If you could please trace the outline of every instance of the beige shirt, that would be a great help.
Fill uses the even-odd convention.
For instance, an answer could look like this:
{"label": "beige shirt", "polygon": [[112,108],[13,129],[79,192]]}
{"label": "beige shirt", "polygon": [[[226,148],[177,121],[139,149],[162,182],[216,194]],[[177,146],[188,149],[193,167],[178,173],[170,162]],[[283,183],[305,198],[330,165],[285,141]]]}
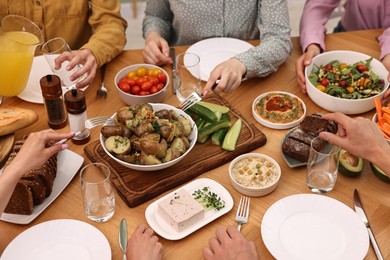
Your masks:
{"label": "beige shirt", "polygon": [[127,21],[120,16],[120,0],[69,0],[65,1],[55,0],[0,0],[0,19],[9,14],[14,14],[23,16],[35,22],[42,30],[44,41],[57,37],[63,37],[73,50],[84,48],[91,50],[95,57],[99,67],[103,64],[111,60],[122,51],[126,43],[125,31],[127,27]]}

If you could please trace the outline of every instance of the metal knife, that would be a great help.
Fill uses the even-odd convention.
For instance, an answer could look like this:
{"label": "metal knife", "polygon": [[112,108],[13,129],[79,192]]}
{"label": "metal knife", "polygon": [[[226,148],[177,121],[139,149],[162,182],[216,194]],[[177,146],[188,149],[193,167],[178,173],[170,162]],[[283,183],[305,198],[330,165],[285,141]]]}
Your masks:
{"label": "metal knife", "polygon": [[119,241],[120,247],[123,253],[123,260],[126,260],[127,242],[127,223],[125,218],[123,218],[120,223],[119,234]]}
{"label": "metal knife", "polygon": [[170,47],[170,56],[172,60],[172,80],[173,94],[176,94],[176,92],[178,81],[178,77],[176,69],[176,60],[175,49],[172,47]]}
{"label": "metal knife", "polygon": [[371,229],[366,215],[363,208],[358,191],[355,188],[354,193],[354,207],[357,214],[362,220],[366,227],[367,228],[370,239],[371,242],[375,252],[378,259],[379,260],[383,260],[383,257],[377,243],[373,233]]}

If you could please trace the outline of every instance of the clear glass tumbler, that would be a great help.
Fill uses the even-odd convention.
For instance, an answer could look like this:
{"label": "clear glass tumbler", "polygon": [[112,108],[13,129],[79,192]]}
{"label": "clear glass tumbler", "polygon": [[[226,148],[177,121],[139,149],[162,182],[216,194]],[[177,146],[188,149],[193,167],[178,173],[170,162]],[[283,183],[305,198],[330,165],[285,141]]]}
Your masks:
{"label": "clear glass tumbler", "polygon": [[177,77],[176,88],[176,95],[180,102],[183,102],[191,93],[195,92],[201,95],[200,63],[200,58],[197,54],[191,53],[182,53],[176,56],[176,69]]}
{"label": "clear glass tumbler", "polygon": [[109,220],[113,216],[115,209],[115,200],[114,191],[110,181],[110,169],[105,165],[101,163],[91,163],[82,168],[80,174],[81,184],[81,188],[83,203],[87,217],[93,221],[98,222],[104,222]]}
{"label": "clear glass tumbler", "polygon": [[319,194],[324,193],[331,191],[334,187],[337,179],[339,159],[338,154],[339,154],[340,146],[329,143],[320,137],[317,137],[312,140],[311,144],[310,153],[307,165],[307,175],[306,182],[311,191]]}

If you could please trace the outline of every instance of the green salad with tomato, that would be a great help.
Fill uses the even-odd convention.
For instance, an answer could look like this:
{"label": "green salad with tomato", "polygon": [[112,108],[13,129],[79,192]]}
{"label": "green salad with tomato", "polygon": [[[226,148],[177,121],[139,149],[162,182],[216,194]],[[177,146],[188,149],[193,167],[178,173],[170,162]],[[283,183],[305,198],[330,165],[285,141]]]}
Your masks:
{"label": "green salad with tomato", "polygon": [[315,66],[315,67],[309,77],[310,82],[319,90],[333,96],[348,99],[361,99],[370,97],[379,94],[384,89],[384,80],[379,78],[372,70],[371,65],[372,58],[366,60],[357,62],[351,65],[335,60],[330,62],[324,66]]}

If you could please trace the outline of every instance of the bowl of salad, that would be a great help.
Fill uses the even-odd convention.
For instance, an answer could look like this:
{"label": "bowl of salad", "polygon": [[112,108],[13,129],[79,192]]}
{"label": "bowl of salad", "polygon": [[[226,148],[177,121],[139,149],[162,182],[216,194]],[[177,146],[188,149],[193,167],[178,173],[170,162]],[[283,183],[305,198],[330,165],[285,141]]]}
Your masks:
{"label": "bowl of salad", "polygon": [[367,112],[375,108],[374,98],[382,98],[389,86],[387,79],[388,72],[381,62],[374,58],[361,53],[350,51],[330,51],[321,54],[314,57],[311,64],[306,67],[305,71],[307,92],[311,99],[319,106],[331,112],[341,112],[345,114],[358,114]]}

